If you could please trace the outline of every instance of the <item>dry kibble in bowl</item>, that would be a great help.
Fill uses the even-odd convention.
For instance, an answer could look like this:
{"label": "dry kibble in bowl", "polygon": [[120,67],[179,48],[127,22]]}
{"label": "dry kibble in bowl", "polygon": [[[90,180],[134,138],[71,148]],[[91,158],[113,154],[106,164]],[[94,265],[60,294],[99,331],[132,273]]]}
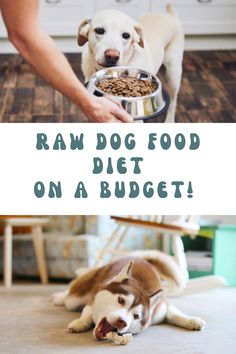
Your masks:
{"label": "dry kibble in bowl", "polygon": [[147,80],[143,80],[135,78],[129,77],[120,77],[116,78],[112,77],[112,78],[103,79],[97,82],[96,86],[102,91],[110,95],[120,96],[127,97],[139,97],[149,95],[154,92],[157,88],[157,84],[151,81]]}

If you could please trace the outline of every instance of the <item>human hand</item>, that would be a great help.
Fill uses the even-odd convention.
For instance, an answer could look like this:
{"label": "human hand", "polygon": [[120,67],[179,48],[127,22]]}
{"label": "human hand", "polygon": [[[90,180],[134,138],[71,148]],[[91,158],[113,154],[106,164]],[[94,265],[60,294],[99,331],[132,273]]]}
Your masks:
{"label": "human hand", "polygon": [[85,114],[92,122],[97,123],[132,123],[133,119],[123,108],[119,106],[115,103],[108,99],[104,97],[99,97],[92,96],[91,100],[88,102],[90,103],[85,106],[81,106]]}

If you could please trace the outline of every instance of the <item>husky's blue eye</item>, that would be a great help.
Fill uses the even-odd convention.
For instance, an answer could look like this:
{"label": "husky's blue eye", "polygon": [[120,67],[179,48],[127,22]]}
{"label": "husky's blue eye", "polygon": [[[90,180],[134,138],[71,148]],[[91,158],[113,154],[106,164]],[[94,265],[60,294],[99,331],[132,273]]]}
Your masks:
{"label": "husky's blue eye", "polygon": [[137,314],[133,314],[133,318],[136,320],[137,319],[139,319],[139,315]]}

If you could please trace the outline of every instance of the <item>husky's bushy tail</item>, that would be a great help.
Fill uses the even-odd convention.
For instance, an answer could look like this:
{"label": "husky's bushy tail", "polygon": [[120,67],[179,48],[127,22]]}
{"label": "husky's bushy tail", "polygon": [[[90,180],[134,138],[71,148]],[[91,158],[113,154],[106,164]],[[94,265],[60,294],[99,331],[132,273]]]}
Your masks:
{"label": "husky's bushy tail", "polygon": [[168,293],[180,293],[186,286],[188,279],[188,275],[187,275],[185,267],[182,267],[182,264],[179,264],[178,260],[174,258],[174,257],[157,250],[145,250],[143,251],[135,251],[130,253],[129,255],[146,259],[150,263],[157,269],[163,280],[168,282]]}

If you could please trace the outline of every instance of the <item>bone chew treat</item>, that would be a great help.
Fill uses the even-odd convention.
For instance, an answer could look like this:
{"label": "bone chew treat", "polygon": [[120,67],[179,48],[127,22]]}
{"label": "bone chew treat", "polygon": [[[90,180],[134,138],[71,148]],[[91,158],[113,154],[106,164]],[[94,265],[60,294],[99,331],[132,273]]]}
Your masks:
{"label": "bone chew treat", "polygon": [[129,333],[123,335],[119,335],[115,332],[110,332],[106,334],[106,339],[108,339],[116,343],[116,344],[125,345],[133,341],[133,337],[131,333]]}
{"label": "bone chew treat", "polygon": [[97,87],[102,91],[108,94],[117,96],[130,97],[137,97],[149,95],[157,89],[157,85],[153,82],[149,80],[143,80],[135,78],[129,77],[121,77],[117,78],[111,77],[113,78],[104,79],[100,80],[97,84]]}

